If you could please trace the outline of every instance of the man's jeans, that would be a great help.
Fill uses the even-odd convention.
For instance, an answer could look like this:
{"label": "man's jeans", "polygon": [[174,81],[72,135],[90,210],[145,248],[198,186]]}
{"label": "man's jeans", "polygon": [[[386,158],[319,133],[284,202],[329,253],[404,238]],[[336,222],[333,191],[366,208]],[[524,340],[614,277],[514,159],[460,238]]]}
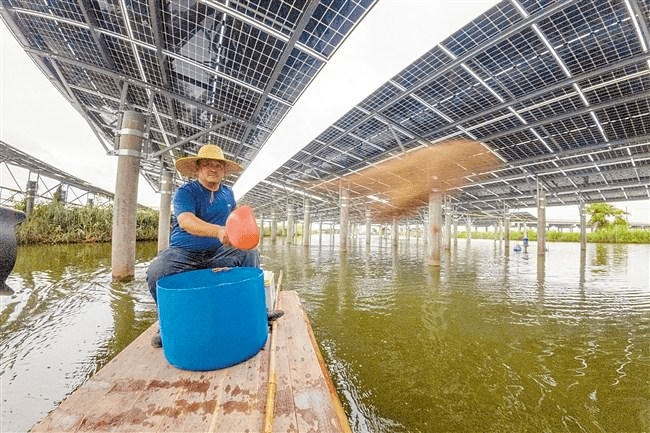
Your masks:
{"label": "man's jeans", "polygon": [[186,271],[211,268],[226,267],[260,267],[260,262],[259,251],[255,249],[253,250],[241,250],[233,248],[222,247],[216,252],[192,252],[179,248],[171,247],[160,252],[150,265],[147,271],[147,282],[149,290],[154,300],[157,304],[157,294],[156,285],[158,280],[163,277]]}

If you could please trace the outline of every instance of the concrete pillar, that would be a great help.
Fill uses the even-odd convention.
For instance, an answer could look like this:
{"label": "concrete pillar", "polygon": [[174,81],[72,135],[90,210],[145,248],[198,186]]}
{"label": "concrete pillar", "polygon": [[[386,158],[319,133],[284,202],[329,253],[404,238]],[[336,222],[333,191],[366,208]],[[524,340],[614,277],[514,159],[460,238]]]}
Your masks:
{"label": "concrete pillar", "polygon": [[429,264],[436,266],[440,266],[440,257],[441,241],[440,237],[441,233],[442,217],[442,195],[438,192],[432,192],[429,197],[429,227],[430,239],[431,241],[429,247]]}
{"label": "concrete pillar", "polygon": [[506,215],[504,219],[504,247],[506,255],[508,255],[509,249],[510,226],[510,220],[508,215]]}
{"label": "concrete pillar", "polygon": [[537,233],[537,251],[538,255],[545,255],[545,247],[546,211],[546,201],[545,192],[540,188],[538,192],[538,210]]}
{"label": "concrete pillar", "polygon": [[310,199],[305,197],[304,202],[304,216],[303,239],[303,246],[310,246],[311,232],[311,220]]}
{"label": "concrete pillar", "polygon": [[319,245],[322,245],[322,241],[323,223],[323,219],[321,214],[319,222]]}
{"label": "concrete pillar", "polygon": [[579,205],[580,221],[580,246],[581,250],[586,250],[587,237],[586,228],[586,214],[585,203],[581,201]]}
{"label": "concrete pillar", "polygon": [[371,237],[372,229],[371,222],[372,214],[370,209],[368,208],[365,215],[366,217],[366,246],[370,247],[371,241]]}
{"label": "concrete pillar", "polygon": [[523,240],[524,252],[526,253],[528,252],[527,247],[528,249],[528,244],[529,240],[527,224],[525,223],[524,222],[523,229]]}
{"label": "concrete pillar", "polygon": [[34,206],[37,189],[37,185],[38,185],[37,181],[28,180],[26,187],[26,203],[25,212],[26,218],[29,218],[33,210]]}
{"label": "concrete pillar", "polygon": [[340,217],[340,251],[347,251],[348,243],[348,237],[349,215],[349,190],[344,188],[343,188],[341,192]]}
{"label": "concrete pillar", "polygon": [[398,222],[396,217],[393,217],[392,226],[392,243],[393,247],[398,245],[399,231],[398,226]]}
{"label": "concrete pillar", "polygon": [[457,242],[457,232],[458,234],[457,227],[457,218],[456,220],[455,215],[452,214],[453,226],[453,232],[454,246],[456,246]]}
{"label": "concrete pillar", "polygon": [[287,209],[287,245],[292,245],[295,232],[294,209],[292,205],[289,205]]}
{"label": "concrete pillar", "polygon": [[467,237],[467,241],[470,241],[471,239],[471,217],[468,215],[466,218],[466,225]]}
{"label": "concrete pillar", "polygon": [[169,248],[170,228],[171,206],[173,189],[172,180],[173,173],[169,170],[163,168],[160,184],[160,202],[159,215],[158,238],[158,252]]}
{"label": "concrete pillar", "polygon": [[264,223],[265,219],[265,215],[263,212],[260,216],[259,229],[260,235],[259,240],[259,244],[262,245],[264,241],[264,235],[265,225]]}
{"label": "concrete pillar", "polygon": [[144,115],[135,111],[124,111],[122,118],[121,129],[119,133],[119,141],[117,173],[113,212],[112,231],[112,279],[123,280],[132,278],[134,274],[136,237],[136,220],[138,181],[141,153],[141,149],[144,133]]}
{"label": "concrete pillar", "polygon": [[272,209],[271,216],[271,242],[274,243],[276,242],[277,236],[278,223],[277,218],[277,210],[275,207]]}
{"label": "concrete pillar", "polygon": [[444,222],[445,224],[445,246],[446,250],[451,250],[451,213],[449,212],[449,208],[448,204],[445,208]]}

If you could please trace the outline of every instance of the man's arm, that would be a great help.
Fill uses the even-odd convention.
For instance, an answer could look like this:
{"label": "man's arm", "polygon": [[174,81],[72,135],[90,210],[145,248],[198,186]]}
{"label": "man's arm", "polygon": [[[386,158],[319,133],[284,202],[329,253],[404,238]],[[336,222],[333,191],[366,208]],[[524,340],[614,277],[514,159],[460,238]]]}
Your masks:
{"label": "man's arm", "polygon": [[224,240],[226,232],[225,231],[225,227],[220,225],[209,223],[200,219],[190,212],[184,212],[177,216],[177,222],[182,229],[191,234],[196,236],[217,238],[220,241],[225,245],[229,245],[228,241]]}

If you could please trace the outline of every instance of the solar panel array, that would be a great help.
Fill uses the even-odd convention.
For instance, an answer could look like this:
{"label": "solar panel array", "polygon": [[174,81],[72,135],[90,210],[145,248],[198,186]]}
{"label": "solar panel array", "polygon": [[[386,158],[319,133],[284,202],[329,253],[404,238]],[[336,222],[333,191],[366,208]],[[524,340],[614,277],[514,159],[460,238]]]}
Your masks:
{"label": "solar panel array", "polygon": [[[413,149],[454,138],[482,141],[504,164],[496,170],[467,177],[465,185],[448,192],[449,208],[466,213],[496,214],[536,206],[538,189],[546,192],[548,206],[596,202],[645,199],[650,198],[650,2],[646,0],[504,0],[436,46],[376,90],[309,143],[243,198],[260,212],[268,215],[273,207],[282,214],[290,207],[300,216],[307,197],[315,217],[336,222],[339,217],[339,190],[335,187],[324,193],[314,189],[305,189],[305,185],[337,179],[388,158],[400,157]],[[365,220],[365,209],[383,198],[350,184],[352,219]]]}
{"label": "solar panel array", "polygon": [[149,113],[141,172],[155,190],[159,190],[162,169],[170,168],[174,158],[196,153],[201,145],[208,142],[220,145],[227,156],[246,167],[302,93],[373,4],[375,0],[267,0],[259,1],[231,0],[173,0],[166,2],[155,0],[3,0],[0,4],[0,15],[27,52],[56,87],[85,117],[108,153],[115,153],[116,131],[120,129],[121,114],[125,109]]}

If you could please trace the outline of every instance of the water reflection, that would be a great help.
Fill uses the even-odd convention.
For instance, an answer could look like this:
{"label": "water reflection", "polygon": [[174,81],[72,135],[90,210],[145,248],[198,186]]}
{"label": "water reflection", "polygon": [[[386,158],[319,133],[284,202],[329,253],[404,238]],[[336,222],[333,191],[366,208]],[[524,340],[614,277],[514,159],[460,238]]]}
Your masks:
{"label": "water reflection", "polygon": [[12,296],[1,297],[0,333],[2,405],[2,431],[26,431],[69,393],[86,380],[90,375],[118,353],[156,319],[155,309],[144,283],[144,261],[150,259],[156,251],[155,243],[139,244],[136,254],[136,279],[129,284],[113,284],[110,268],[111,244],[35,246],[20,247],[14,272],[9,276],[14,292]]}
{"label": "water reflection", "polygon": [[585,281],[586,263],[586,249],[581,249],[580,252],[580,258],[579,269],[580,277],[579,281],[580,289],[584,292]]}
{"label": "water reflection", "polygon": [[543,297],[544,287],[545,276],[546,260],[546,254],[537,254],[537,286],[541,297]]}
{"label": "water reflection", "polygon": [[[582,255],[578,244],[551,244],[545,256],[523,253],[507,255],[492,241],[463,242],[444,255],[440,268],[424,266],[421,249],[400,243],[396,260],[391,245],[379,240],[368,249],[354,246],[345,255],[330,247],[315,247],[318,267],[309,279],[288,272],[285,288],[299,291],[356,432],[502,431],[644,431],[648,428],[650,395],[648,365],[650,361],[650,292],[647,269],[649,246],[604,246],[604,253],[594,244]],[[269,266],[282,266],[284,252],[278,251],[271,255]]]}
{"label": "water reflection", "polygon": [[594,257],[594,264],[597,266],[606,266],[607,264],[607,257],[608,255],[606,246],[602,244],[598,244],[597,246],[596,244],[596,253]]}
{"label": "water reflection", "polygon": [[[650,427],[650,288],[648,271],[649,245],[591,245],[581,253],[579,244],[550,244],[546,256],[523,252],[505,254],[503,245],[490,241],[457,242],[441,259],[441,267],[428,267],[424,243],[401,241],[396,251],[387,238],[374,237],[369,248],[363,238],[351,243],[347,252],[340,251],[334,238],[326,235],[312,247],[266,242],[261,247],[263,267],[283,274],[282,289],[298,291],[355,432],[518,431],[647,431]],[[139,245],[135,279],[131,283],[112,284],[109,266],[110,246],[34,247],[29,254],[20,254],[15,273],[10,276],[12,287],[20,287],[12,297],[3,297],[0,331],[3,429],[24,431],[156,319],[154,308],[143,280],[147,261],[155,254],[156,245]]]}

